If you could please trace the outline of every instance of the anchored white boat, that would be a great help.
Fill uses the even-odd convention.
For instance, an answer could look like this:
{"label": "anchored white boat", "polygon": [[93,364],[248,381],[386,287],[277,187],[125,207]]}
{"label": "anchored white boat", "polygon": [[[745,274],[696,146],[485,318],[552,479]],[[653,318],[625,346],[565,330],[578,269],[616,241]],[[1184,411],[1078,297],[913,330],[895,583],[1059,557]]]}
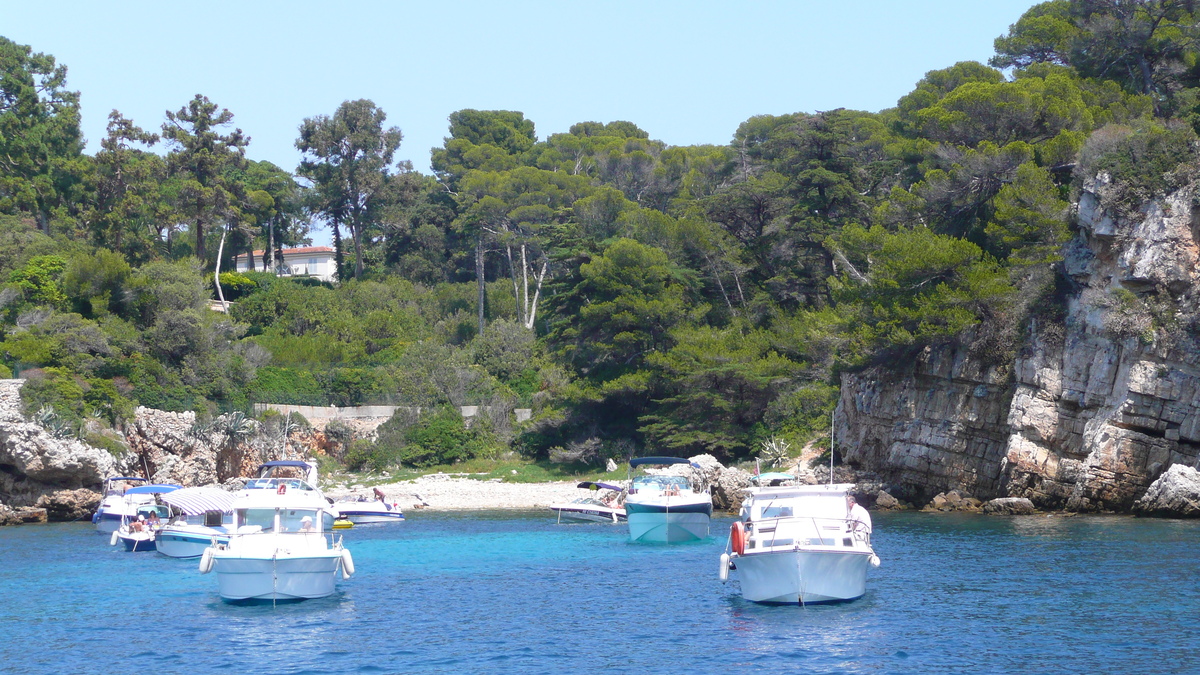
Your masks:
{"label": "anchored white boat", "polygon": [[870,543],[870,521],[864,512],[851,512],[847,499],[852,483],[820,486],[782,486],[750,488],[742,509],[743,519],[732,524],[728,551],[720,557],[720,579],[727,582],[732,569],[740,584],[742,596],[749,601],[767,603],[803,604],[852,600],[864,595],[868,568],[880,565]]}
{"label": "anchored white boat", "polygon": [[338,510],[331,506],[334,501],[325,497],[318,486],[318,471],[316,463],[297,460],[281,460],[263,463],[258,469],[259,477],[248,480],[242,492],[258,490],[277,490],[281,484],[289,489],[310,491],[325,503],[325,509],[322,514],[324,531],[332,530],[334,521],[338,519]]}
{"label": "anchored white boat", "polygon": [[563,521],[615,523],[627,521],[627,512],[622,506],[625,496],[625,490],[623,486],[608,483],[584,481],[579,483],[577,487],[595,492],[603,492],[599,497],[591,496],[578,498],[570,502],[551,505],[549,508],[557,514],[559,524]]}
{"label": "anchored white boat", "polygon": [[389,503],[384,494],[379,488],[373,488],[376,500],[369,500],[362,498],[355,500],[340,500],[333,503],[340,517],[348,520],[356,525],[365,524],[400,522],[405,520],[404,515],[397,502]]}
{"label": "anchored white boat", "polygon": [[106,534],[114,532],[137,516],[138,506],[156,504],[156,495],[178,489],[182,486],[171,484],[151,484],[148,479],[137,477],[118,477],[104,479],[102,489],[103,498],[92,518],[97,531]]}
{"label": "anchored white boat", "polygon": [[279,479],[274,491],[258,486],[238,492],[234,505],[234,528],[227,543],[209,546],[202,554],[199,565],[201,573],[215,572],[218,579],[218,593],[227,601],[259,600],[282,601],[325,597],[334,593],[337,576],[347,578],[355,572],[349,550],[342,547],[341,537],[328,533],[324,526],[330,507],[317,490],[301,479]]}
{"label": "anchored white boat", "polygon": [[221,489],[206,487],[185,488],[165,495],[161,498],[174,512],[170,522],[155,533],[154,545],[159,553],[174,558],[199,558],[210,545],[228,543],[228,534],[232,525],[234,494]]}
{"label": "anchored white boat", "polygon": [[[712,511],[712,498],[707,486],[695,484],[685,476],[649,475],[632,476],[629,492],[624,504],[632,542],[672,543],[699,540],[708,538]],[[630,469],[645,465],[667,466],[681,464],[692,465],[687,459],[667,457],[645,457],[630,460]]]}

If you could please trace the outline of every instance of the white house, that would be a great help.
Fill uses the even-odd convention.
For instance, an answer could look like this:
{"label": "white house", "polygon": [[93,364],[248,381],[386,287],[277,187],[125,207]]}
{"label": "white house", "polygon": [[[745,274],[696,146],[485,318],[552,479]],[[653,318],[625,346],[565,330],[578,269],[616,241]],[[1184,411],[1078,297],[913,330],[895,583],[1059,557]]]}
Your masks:
{"label": "white house", "polygon": [[[276,263],[279,268],[277,272],[278,276],[309,276],[318,278],[324,281],[333,281],[336,271],[333,248],[324,246],[288,248],[282,249],[283,257],[281,262],[276,251]],[[246,253],[236,257],[236,272],[251,271]],[[263,263],[264,250],[257,250],[253,252],[254,267],[255,271],[265,271]]]}

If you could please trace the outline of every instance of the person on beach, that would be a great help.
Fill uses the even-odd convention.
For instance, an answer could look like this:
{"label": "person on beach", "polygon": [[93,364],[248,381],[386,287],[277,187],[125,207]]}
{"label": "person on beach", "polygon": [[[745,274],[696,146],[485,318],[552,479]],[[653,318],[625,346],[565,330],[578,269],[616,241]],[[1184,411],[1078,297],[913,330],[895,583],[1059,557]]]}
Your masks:
{"label": "person on beach", "polygon": [[870,534],[872,530],[872,525],[871,518],[867,510],[856,502],[855,496],[847,495],[847,518],[852,531]]}

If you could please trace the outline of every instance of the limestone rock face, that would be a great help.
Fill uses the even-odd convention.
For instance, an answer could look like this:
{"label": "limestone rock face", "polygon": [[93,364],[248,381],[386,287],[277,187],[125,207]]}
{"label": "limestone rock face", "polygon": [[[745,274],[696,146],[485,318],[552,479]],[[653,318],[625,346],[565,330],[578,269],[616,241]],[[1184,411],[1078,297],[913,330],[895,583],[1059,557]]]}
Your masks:
{"label": "limestone rock face", "polygon": [[[0,519],[4,522],[44,522],[46,518],[59,519],[61,514],[77,514],[77,509],[59,507],[56,501],[52,507],[43,508],[39,501],[45,494],[64,489],[70,491],[98,486],[105,477],[115,474],[123,465],[109,453],[72,438],[56,438],[39,426],[24,420],[21,410],[20,388],[25,380],[0,380],[0,500],[9,506]],[[60,518],[72,521],[75,515]]]}
{"label": "limestone rock face", "polygon": [[133,419],[125,425],[125,436],[131,448],[144,462],[148,477],[156,483],[176,483],[187,487],[205,485],[219,482],[216,457],[217,453],[208,436],[193,437],[192,432],[195,421],[195,412],[167,412],[138,406]]}
{"label": "limestone rock face", "polygon": [[38,500],[36,506],[45,510],[49,520],[58,522],[90,519],[102,500],[102,496],[99,492],[84,488],[73,490],[60,490],[47,494],[42,495]]}
{"label": "limestone rock face", "polygon": [[1130,309],[1142,297],[1169,298],[1182,308],[1200,281],[1194,186],[1151,202],[1132,216],[1105,209],[1109,178],[1103,175],[1086,182],[1077,209],[1078,235],[1064,250],[1063,270],[1073,283],[1063,326],[1031,323],[1015,362],[991,370],[974,363],[962,346],[931,348],[903,367],[878,368],[844,376],[834,424],[846,462],[878,473],[898,489],[892,494],[924,503],[934,494],[960,489],[985,499],[1008,496],[1025,498],[1038,507],[1079,511],[1129,511],[1156,478],[1174,464],[1195,465],[1200,451],[1200,341],[1162,338],[1147,310]]}
{"label": "limestone rock face", "polygon": [[1196,518],[1200,516],[1200,472],[1191,467],[1177,464],[1172,466],[1151,485],[1144,495],[1134,504],[1133,511],[1147,515]]}

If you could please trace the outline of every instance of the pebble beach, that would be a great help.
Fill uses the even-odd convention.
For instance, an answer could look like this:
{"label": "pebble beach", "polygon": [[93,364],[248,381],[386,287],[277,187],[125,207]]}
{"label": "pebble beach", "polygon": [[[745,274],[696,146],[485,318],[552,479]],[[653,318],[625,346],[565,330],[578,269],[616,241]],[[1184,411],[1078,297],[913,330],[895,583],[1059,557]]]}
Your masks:
{"label": "pebble beach", "polygon": [[[518,509],[545,508],[554,503],[567,502],[586,495],[586,491],[577,488],[577,481],[538,483],[505,483],[498,479],[478,480],[467,477],[444,474],[431,474],[414,479],[375,486],[383,492],[389,502],[396,502],[405,510],[416,509],[447,510]],[[324,494],[336,500],[361,496],[370,499],[376,499],[372,487],[353,485],[326,489]]]}

